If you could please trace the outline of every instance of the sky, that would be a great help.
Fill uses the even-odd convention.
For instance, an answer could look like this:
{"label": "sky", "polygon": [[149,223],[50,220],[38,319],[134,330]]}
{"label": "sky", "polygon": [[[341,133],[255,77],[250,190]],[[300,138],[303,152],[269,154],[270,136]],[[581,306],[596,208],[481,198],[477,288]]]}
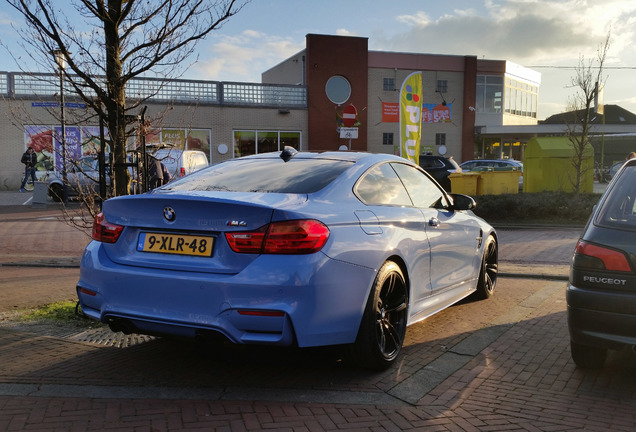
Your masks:
{"label": "sky", "polygon": [[[577,92],[572,83],[580,59],[594,63],[599,49],[609,34],[610,45],[604,68],[604,103],[618,105],[636,114],[636,1],[632,0],[451,0],[442,1],[422,0],[401,0],[390,2],[383,0],[251,0],[241,11],[198,45],[198,60],[185,71],[182,78],[242,82],[260,82],[262,73],[305,48],[305,35],[310,33],[367,37],[370,50],[436,54],[469,55],[495,60],[508,60],[541,73],[538,119],[542,120],[551,115],[567,110],[568,103]],[[17,49],[16,33],[11,30],[11,22],[20,23],[20,18],[3,5],[0,9],[0,42],[10,49]],[[6,55],[1,70],[17,71],[18,67],[12,64]],[[53,0],[66,4],[68,0]]]}

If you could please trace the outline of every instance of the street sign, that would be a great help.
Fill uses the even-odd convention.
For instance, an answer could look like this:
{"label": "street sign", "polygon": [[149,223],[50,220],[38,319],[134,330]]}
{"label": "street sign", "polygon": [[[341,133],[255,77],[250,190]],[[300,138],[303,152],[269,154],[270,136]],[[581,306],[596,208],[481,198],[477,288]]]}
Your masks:
{"label": "street sign", "polygon": [[[33,107],[41,107],[48,108],[59,107],[59,102],[32,102],[31,105]],[[67,108],[74,108],[85,109],[87,104],[83,103],[65,102],[64,106]]]}
{"label": "street sign", "polygon": [[357,111],[354,105],[350,104],[344,109],[342,117],[344,126],[348,128],[353,127],[356,122],[357,116]]}
{"label": "street sign", "polygon": [[340,138],[347,139],[357,139],[358,137],[358,128],[356,127],[341,127],[340,130]]}

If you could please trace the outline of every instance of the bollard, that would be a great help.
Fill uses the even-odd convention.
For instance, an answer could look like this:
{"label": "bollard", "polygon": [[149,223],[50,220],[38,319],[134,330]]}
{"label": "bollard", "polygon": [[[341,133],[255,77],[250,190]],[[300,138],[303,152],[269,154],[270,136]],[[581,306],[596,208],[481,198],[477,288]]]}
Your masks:
{"label": "bollard", "polygon": [[47,182],[38,181],[34,182],[34,187],[32,200],[31,207],[35,207],[44,208],[47,206],[48,194],[48,186]]}

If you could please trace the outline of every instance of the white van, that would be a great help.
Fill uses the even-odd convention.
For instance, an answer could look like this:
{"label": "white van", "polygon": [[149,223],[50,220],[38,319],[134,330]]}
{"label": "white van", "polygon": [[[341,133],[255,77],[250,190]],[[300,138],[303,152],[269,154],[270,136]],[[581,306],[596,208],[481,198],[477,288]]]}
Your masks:
{"label": "white van", "polygon": [[186,150],[162,148],[153,153],[153,156],[160,161],[167,167],[172,179],[184,176],[191,173],[208,166],[209,164],[207,156],[203,151],[195,150]]}

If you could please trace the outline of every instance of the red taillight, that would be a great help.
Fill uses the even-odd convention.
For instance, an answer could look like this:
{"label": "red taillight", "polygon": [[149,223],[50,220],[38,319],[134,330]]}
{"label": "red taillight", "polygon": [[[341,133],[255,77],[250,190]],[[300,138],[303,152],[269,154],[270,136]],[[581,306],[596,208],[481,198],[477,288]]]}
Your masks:
{"label": "red taillight", "polygon": [[103,213],[100,213],[95,216],[94,221],[92,232],[92,238],[97,241],[105,243],[115,243],[118,239],[124,227],[122,226],[110,223],[106,220]]}
{"label": "red taillight", "polygon": [[575,254],[595,258],[604,264],[605,270],[616,271],[631,272],[631,268],[628,260],[624,253],[616,250],[603,247],[591,244],[584,241],[579,241],[575,249]]}
{"label": "red taillight", "polygon": [[324,224],[315,220],[295,220],[272,223],[250,232],[242,232],[226,233],[226,238],[233,251],[240,253],[290,254],[309,254],[319,251],[329,238],[329,230]]}
{"label": "red taillight", "polygon": [[233,251],[240,253],[261,253],[264,240],[268,226],[266,225],[255,231],[249,232],[242,232],[226,233],[226,238]]}
{"label": "red taillight", "polygon": [[251,316],[277,317],[282,317],[285,315],[283,312],[277,311],[270,311],[250,310],[239,310],[238,312],[240,315]]}
{"label": "red taillight", "polygon": [[90,296],[96,296],[97,294],[97,292],[90,290],[89,290],[85,288],[79,288],[79,292]]}

